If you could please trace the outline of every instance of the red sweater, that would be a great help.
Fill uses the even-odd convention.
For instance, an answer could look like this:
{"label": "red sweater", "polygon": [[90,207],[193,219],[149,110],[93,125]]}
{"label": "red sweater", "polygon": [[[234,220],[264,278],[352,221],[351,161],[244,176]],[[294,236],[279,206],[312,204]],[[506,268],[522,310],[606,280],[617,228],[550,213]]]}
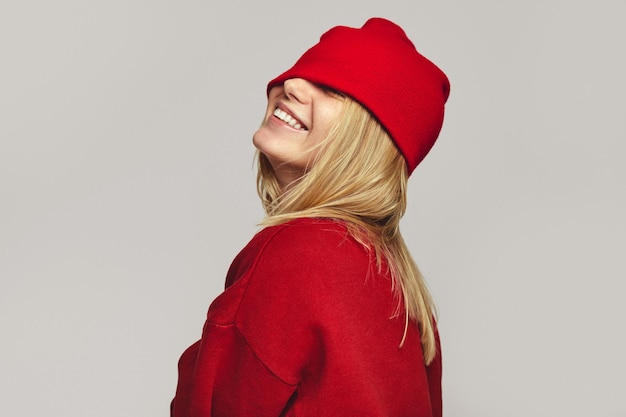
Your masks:
{"label": "red sweater", "polygon": [[316,219],[300,219],[282,225],[269,227],[259,232],[234,260],[227,275],[225,291],[211,304],[201,339],[186,350],[180,359],[178,386],[172,408],[172,417],[270,417],[288,416],[361,417],[372,416],[441,417],[441,362],[439,354],[428,367],[424,366],[418,328],[411,324],[404,347],[399,348],[404,329],[404,318],[391,318],[397,302],[392,294],[390,276],[385,272],[379,274],[372,256],[350,236],[341,222]]}

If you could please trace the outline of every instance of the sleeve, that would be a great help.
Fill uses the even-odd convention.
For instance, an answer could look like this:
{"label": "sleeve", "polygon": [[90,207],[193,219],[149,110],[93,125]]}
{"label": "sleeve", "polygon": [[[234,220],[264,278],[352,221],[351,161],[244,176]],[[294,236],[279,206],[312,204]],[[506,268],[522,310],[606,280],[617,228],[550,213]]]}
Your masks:
{"label": "sleeve", "polygon": [[245,416],[276,417],[280,415],[287,405],[296,387],[283,381],[266,368],[249,348],[248,344],[234,325],[219,325],[207,322],[202,339],[186,350],[179,362],[179,380],[175,398],[171,405],[171,417],[241,417]]}

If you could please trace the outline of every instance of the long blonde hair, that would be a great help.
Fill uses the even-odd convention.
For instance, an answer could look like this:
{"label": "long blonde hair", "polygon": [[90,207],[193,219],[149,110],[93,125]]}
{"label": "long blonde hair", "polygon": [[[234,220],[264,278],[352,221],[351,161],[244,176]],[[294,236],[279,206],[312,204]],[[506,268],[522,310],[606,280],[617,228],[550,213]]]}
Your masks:
{"label": "long blonde hair", "polygon": [[262,224],[267,226],[274,225],[298,218],[333,218],[345,221],[351,235],[367,248],[374,251],[379,269],[383,258],[388,264],[393,284],[393,290],[398,298],[397,316],[404,310],[405,332],[399,346],[404,345],[409,319],[419,324],[424,360],[427,365],[437,355],[433,323],[435,311],[433,302],[422,275],[410,254],[400,232],[399,223],[406,210],[406,191],[408,176],[405,161],[384,129],[371,114],[358,103],[347,97],[343,97],[344,103],[341,111],[325,138],[320,144],[321,148],[305,173],[285,190],[281,189],[268,159],[262,153],[258,152],[257,190],[267,215]]}

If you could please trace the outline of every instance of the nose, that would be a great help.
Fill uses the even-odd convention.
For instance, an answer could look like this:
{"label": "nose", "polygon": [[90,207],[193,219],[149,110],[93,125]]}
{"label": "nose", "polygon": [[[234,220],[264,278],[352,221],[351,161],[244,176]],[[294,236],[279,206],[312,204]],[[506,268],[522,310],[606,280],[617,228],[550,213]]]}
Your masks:
{"label": "nose", "polygon": [[314,91],[315,85],[304,79],[300,78],[291,78],[284,81],[284,89],[285,95],[291,99],[299,102],[305,104],[309,102],[311,98],[312,92]]}

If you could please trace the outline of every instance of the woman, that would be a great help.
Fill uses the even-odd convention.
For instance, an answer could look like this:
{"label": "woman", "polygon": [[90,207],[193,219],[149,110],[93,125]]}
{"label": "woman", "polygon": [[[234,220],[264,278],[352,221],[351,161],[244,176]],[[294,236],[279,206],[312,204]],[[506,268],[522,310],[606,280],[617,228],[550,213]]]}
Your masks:
{"label": "woman", "polygon": [[405,210],[407,178],[434,144],[441,127],[449,86],[447,78],[435,65],[418,53],[401,28],[389,21],[373,17],[361,28],[333,27],[287,71],[268,83],[268,106],[264,122],[252,139],[258,150],[258,190],[267,214],[263,228],[234,260],[226,279],[226,290],[211,304],[201,339],[183,354],[179,363],[179,382],[172,408],[173,417],[244,416],[441,416],[441,360],[431,298],[420,274],[400,235],[399,222]]}

